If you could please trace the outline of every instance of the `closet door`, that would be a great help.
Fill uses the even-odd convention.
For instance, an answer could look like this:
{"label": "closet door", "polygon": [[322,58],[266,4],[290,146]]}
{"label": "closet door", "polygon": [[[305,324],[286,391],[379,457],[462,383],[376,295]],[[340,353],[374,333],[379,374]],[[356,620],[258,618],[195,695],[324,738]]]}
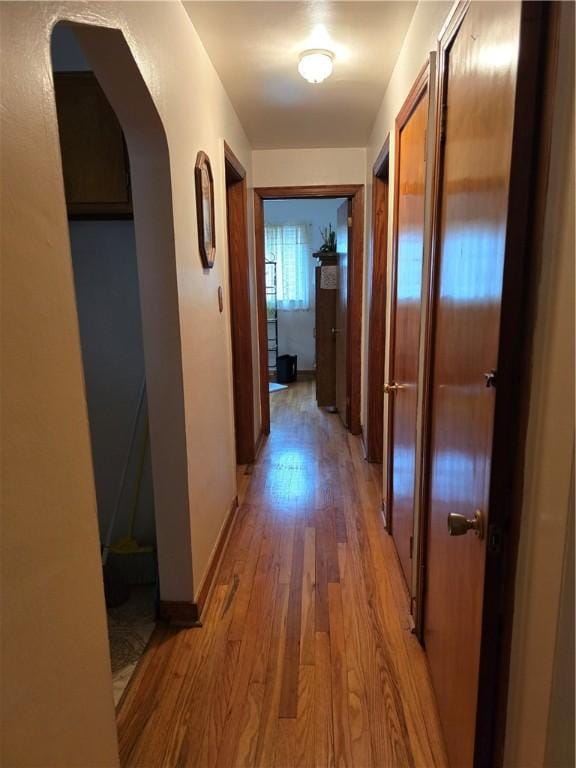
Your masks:
{"label": "closet door", "polygon": [[387,512],[389,524],[409,591],[412,586],[412,561],[416,475],[416,424],[418,389],[419,352],[425,213],[426,139],[428,116],[428,66],[420,75],[396,120],[395,163],[395,204],[392,277],[389,369],[385,392],[388,397],[388,439],[387,462],[388,492]]}
{"label": "closet door", "polygon": [[511,498],[510,484],[517,444],[512,437],[520,392],[514,385],[518,373],[510,364],[522,340],[517,329],[522,280],[526,280],[526,216],[530,191],[531,132],[534,128],[541,22],[539,4],[514,2],[493,4],[475,2],[458,5],[440,41],[438,167],[435,201],[434,286],[427,554],[424,639],[451,766],[489,765],[495,701],[496,655],[498,650],[500,534],[504,514],[510,514]]}

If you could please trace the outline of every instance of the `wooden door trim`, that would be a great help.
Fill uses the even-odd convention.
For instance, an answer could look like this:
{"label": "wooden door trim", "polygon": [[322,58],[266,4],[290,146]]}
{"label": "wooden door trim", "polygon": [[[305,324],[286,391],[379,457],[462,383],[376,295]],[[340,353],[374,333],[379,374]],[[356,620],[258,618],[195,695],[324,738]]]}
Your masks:
{"label": "wooden door trim", "polygon": [[[503,765],[518,538],[521,519],[524,455],[530,394],[529,379],[534,311],[536,301],[535,268],[542,249],[542,223],[546,201],[545,189],[551,141],[550,116],[552,110],[557,54],[555,43],[559,13],[555,3],[535,2],[522,4],[519,63],[518,68],[505,252],[492,461],[489,501],[490,516],[488,538],[494,525],[501,530],[500,551],[487,552],[486,561],[474,760],[475,768]],[[441,188],[443,162],[442,109],[447,89],[446,59],[459,28],[470,6],[470,0],[464,0],[454,6],[439,37],[434,164],[429,303],[425,340],[426,384],[423,396],[424,415],[423,419],[421,504],[423,524],[421,533],[422,567],[426,573],[430,514],[429,502],[431,455],[432,380],[439,265],[441,208],[439,193]],[[425,577],[421,581],[419,633],[422,642],[425,620]]]}
{"label": "wooden door trim", "polygon": [[306,198],[352,198],[365,187],[359,183],[352,185],[318,185],[296,186],[266,187],[259,187],[254,189],[254,192],[263,200]]}
{"label": "wooden door trim", "polygon": [[246,171],[228,145],[224,142],[224,148],[226,179],[226,206],[228,238],[228,264],[230,299],[230,321],[231,329],[236,458],[237,464],[253,463],[255,456],[254,413],[254,401],[252,335],[248,238]]}
{"label": "wooden door trim", "polygon": [[[383,396],[385,353],[386,276],[387,261],[389,189],[389,135],[388,135],[373,166],[372,207],[372,225],[371,229],[372,247],[372,275],[370,293],[370,304],[368,334],[367,389],[367,405],[366,434],[364,444],[365,455],[368,462],[383,463]],[[380,185],[386,185],[385,202],[380,199]],[[378,205],[382,205],[382,220],[377,220]],[[387,178],[383,180],[384,173]]]}
{"label": "wooden door trim", "polygon": [[266,286],[265,268],[264,223],[263,199],[254,191],[254,211],[255,245],[256,279],[258,330],[259,364],[260,397],[261,417],[261,430],[263,435],[268,435],[270,431],[270,408],[267,340],[268,336],[267,325]]}
{"label": "wooden door trim", "polygon": [[349,430],[353,435],[359,435],[361,431],[361,348],[362,326],[363,261],[364,241],[364,187],[362,186],[351,199],[351,218],[352,216],[350,255],[352,262],[348,267],[347,343],[347,391],[348,417],[347,421]]}
{"label": "wooden door trim", "polygon": [[347,198],[351,200],[352,232],[349,250],[347,335],[347,364],[346,373],[349,410],[347,417],[350,432],[356,435],[361,433],[360,399],[361,395],[361,354],[364,224],[364,185],[327,185],[264,187],[254,189],[255,246],[258,318],[262,431],[268,435],[270,431],[270,413],[268,383],[268,371],[265,285],[264,200],[304,198]]}
{"label": "wooden door trim", "polygon": [[390,142],[390,134],[388,133],[375,161],[374,162],[372,168],[373,175],[380,177],[384,171],[387,162],[389,162]]}
{"label": "wooden door trim", "polygon": [[[395,119],[395,141],[396,142],[401,131],[408,121],[428,87],[429,83],[429,60],[427,60],[420,71]],[[395,143],[395,153],[398,147]]]}
{"label": "wooden door trim", "polygon": [[224,141],[224,147],[225,161],[232,173],[235,181],[239,182],[246,178],[246,171],[243,166],[226,141]]}
{"label": "wooden door trim", "polygon": [[[429,86],[430,63],[428,59],[420,71],[395,120],[394,167],[394,194],[391,273],[390,282],[390,312],[388,333],[389,343],[388,364],[385,378],[390,382],[394,380],[395,333],[396,327],[396,307],[398,240],[400,153],[400,133],[407,123]],[[386,465],[386,485],[385,489],[386,505],[386,523],[388,532],[392,534],[393,528],[393,515],[391,506],[393,489],[392,484],[392,458],[394,405],[393,398],[388,398],[387,417],[387,433],[383,461]]]}

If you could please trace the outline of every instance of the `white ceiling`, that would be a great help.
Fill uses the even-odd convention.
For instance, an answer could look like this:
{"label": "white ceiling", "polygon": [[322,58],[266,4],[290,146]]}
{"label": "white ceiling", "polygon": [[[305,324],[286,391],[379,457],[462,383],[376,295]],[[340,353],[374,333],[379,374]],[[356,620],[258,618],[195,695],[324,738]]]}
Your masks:
{"label": "white ceiling", "polygon": [[[230,97],[254,148],[349,147],[365,146],[417,2],[393,2],[332,0],[268,1],[188,0],[184,5]],[[312,85],[303,80],[297,72],[299,53],[308,48],[330,48],[335,54],[334,73],[322,84]]]}

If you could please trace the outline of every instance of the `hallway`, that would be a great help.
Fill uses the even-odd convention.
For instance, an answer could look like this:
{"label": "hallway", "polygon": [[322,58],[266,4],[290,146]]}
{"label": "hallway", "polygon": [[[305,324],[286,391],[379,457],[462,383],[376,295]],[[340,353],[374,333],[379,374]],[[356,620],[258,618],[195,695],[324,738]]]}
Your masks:
{"label": "hallway", "polygon": [[444,766],[446,761],[424,654],[409,628],[408,599],[394,548],[381,519],[380,481],[377,469],[363,460],[361,442],[345,431],[337,416],[316,408],[313,382],[301,382],[271,396],[272,432],[240,493],[240,505],[205,614],[203,629],[178,630],[159,626],[118,710],[118,733],[122,766],[340,766]]}

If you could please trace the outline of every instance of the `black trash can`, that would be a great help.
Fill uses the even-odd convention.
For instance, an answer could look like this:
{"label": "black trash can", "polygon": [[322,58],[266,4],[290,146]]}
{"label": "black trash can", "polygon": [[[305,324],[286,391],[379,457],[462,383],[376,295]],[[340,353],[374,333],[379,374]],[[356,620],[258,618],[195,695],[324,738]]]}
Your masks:
{"label": "black trash can", "polygon": [[284,354],[277,357],[277,382],[283,384],[295,382],[297,378],[297,355],[292,355]]}

